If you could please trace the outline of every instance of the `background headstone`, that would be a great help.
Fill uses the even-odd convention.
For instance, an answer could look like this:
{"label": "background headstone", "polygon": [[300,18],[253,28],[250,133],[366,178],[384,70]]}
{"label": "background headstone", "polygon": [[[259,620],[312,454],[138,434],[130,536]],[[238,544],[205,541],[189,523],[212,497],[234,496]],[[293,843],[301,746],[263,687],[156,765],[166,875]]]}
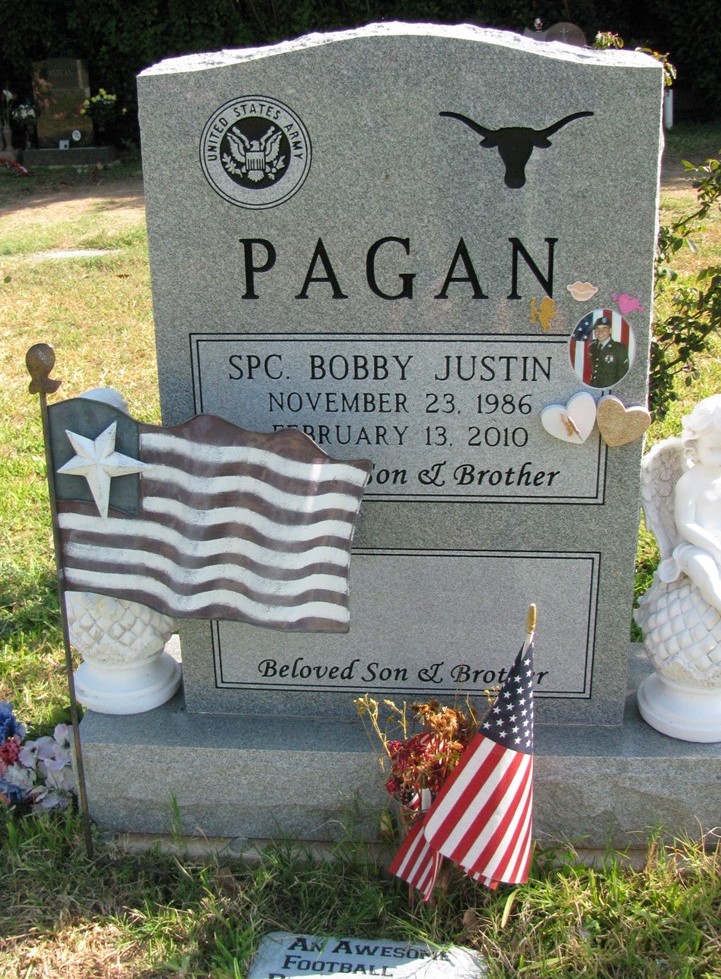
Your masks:
{"label": "background headstone", "polygon": [[67,141],[70,149],[92,144],[93,130],[91,119],[81,113],[82,104],[90,95],[87,65],[83,60],[68,58],[51,58],[33,64],[33,96],[36,113],[38,147],[47,149],[58,148],[61,141]]}
{"label": "background headstone", "polygon": [[[540,722],[620,724],[625,696],[638,510],[640,440],[610,449],[595,430],[579,445],[552,437],[541,424],[541,410],[586,389],[598,401],[607,390],[585,384],[583,363],[597,314],[605,314],[629,352],[629,370],[611,389],[626,406],[645,405],[660,152],[662,66],[649,56],[626,51],[595,51],[471,27],[383,24],[335,35],[315,35],[274,47],[171,59],[139,75],[142,140],[163,423],[180,423],[196,412],[213,412],[254,430],[299,426],[338,458],[370,457],[376,466],[362,508],[351,569],[351,631],[347,637],[286,637],[230,623],[193,623],[181,629],[188,710],[352,716],[352,697],[365,691],[384,696],[450,698],[501,682],[518,649],[527,605],[538,604],[537,699]],[[619,315],[613,295],[634,298],[633,311]]]}
{"label": "background headstone", "polygon": [[531,29],[527,28],[524,32],[524,36],[533,38],[539,41],[558,41],[567,44],[582,46],[586,46],[587,42],[582,29],[570,22],[558,22],[545,30],[541,27],[538,29]]}

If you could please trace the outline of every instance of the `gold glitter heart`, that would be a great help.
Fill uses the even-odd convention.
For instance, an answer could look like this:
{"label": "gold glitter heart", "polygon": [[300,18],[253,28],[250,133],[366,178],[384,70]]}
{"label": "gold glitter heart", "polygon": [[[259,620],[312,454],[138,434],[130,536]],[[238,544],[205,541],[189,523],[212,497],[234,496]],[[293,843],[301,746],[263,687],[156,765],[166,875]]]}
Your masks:
{"label": "gold glitter heart", "polygon": [[617,398],[613,396],[606,396],[601,398],[597,406],[596,421],[602,438],[609,447],[616,447],[627,444],[641,437],[651,424],[652,419],[650,413],[644,408],[640,406],[633,406],[628,408]]}

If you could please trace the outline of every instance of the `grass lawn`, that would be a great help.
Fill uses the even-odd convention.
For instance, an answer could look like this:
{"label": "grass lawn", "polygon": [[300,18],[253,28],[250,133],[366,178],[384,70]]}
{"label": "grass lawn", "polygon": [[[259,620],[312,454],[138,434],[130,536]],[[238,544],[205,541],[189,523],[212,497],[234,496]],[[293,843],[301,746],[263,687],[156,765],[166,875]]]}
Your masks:
{"label": "grass lawn", "polygon": [[[632,868],[617,854],[593,869],[583,865],[572,850],[538,854],[528,886],[492,893],[461,879],[431,907],[409,905],[408,893],[350,840],[335,849],[332,862],[315,862],[285,843],[271,847],[252,866],[221,857],[194,860],[180,845],[170,856],[152,849],[136,857],[97,837],[95,857],[86,855],[79,819],[71,814],[17,820],[0,811],[0,977],[245,977],[251,955],[265,931],[282,930],[460,943],[477,947],[488,957],[491,976],[693,977],[715,979],[721,976],[721,852],[716,839],[679,841],[675,846],[650,845],[645,865]],[[129,163],[102,172],[47,171],[24,178],[0,168],[0,353],[4,383],[0,392],[0,455],[4,479],[0,510],[0,700],[11,699],[19,716],[38,734],[66,716],[67,694],[59,627],[38,404],[28,391],[25,351],[36,341],[50,342],[58,353],[62,397],[108,382],[122,391],[136,417],[157,422],[159,415],[146,235],[138,164]],[[679,163],[683,158],[698,163],[719,152],[719,127],[679,126],[668,135],[661,219],[665,224],[694,209],[695,194]],[[679,431],[681,417],[696,399],[721,390],[721,345],[715,336],[707,353],[677,379],[680,399],[649,432],[649,442]],[[694,231],[695,248],[679,256],[681,281],[692,281],[700,268],[721,261],[721,214]],[[639,582],[643,582],[656,562],[655,542],[643,533],[639,545]],[[104,254],[58,259],[45,254],[58,249],[100,250]]]}

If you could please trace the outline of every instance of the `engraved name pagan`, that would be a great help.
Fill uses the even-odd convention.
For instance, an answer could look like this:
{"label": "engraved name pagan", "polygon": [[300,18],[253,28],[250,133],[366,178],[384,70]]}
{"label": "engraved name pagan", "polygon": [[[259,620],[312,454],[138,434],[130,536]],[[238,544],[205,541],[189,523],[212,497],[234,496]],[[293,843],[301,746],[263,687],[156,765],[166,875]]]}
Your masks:
{"label": "engraved name pagan", "polygon": [[[416,298],[415,280],[420,274],[407,266],[412,265],[412,251],[410,237],[388,236],[374,241],[366,252],[365,279],[369,290],[379,298],[390,301]],[[295,300],[307,300],[312,295],[324,295],[340,301],[350,298],[340,257],[319,237],[309,258],[307,271],[302,282],[298,282],[292,290]],[[464,239],[460,238],[446,265],[434,273],[434,279],[441,273],[444,277],[440,290],[431,297],[437,300],[447,300],[451,291],[456,296],[461,289],[474,300],[489,299],[489,294],[484,291],[478,269],[482,268],[481,257],[472,255]],[[261,296],[261,277],[277,272],[276,282],[283,280],[283,249],[266,238],[241,238],[244,281],[243,299],[256,300]],[[549,298],[553,298],[555,248],[558,238],[545,236],[545,270],[541,269],[529,250],[518,237],[509,237],[509,300],[519,300],[523,298],[519,288],[521,261]],[[534,250],[540,253],[542,245]]]}

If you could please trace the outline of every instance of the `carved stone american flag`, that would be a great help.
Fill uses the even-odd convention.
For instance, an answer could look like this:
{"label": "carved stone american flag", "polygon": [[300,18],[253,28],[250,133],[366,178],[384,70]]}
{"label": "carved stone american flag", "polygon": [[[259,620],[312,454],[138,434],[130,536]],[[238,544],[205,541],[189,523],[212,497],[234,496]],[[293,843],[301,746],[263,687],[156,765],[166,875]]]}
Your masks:
{"label": "carved stone american flag", "polygon": [[94,592],[135,601],[176,617],[231,619],[284,630],[344,632],[349,628],[348,581],[351,541],[363,491],[372,465],[366,461],[341,462],[331,459],[307,435],[291,429],[269,434],[248,432],[220,418],[202,414],[173,429],[145,425],[103,402],[78,397],[49,407],[51,447],[65,590]]}

